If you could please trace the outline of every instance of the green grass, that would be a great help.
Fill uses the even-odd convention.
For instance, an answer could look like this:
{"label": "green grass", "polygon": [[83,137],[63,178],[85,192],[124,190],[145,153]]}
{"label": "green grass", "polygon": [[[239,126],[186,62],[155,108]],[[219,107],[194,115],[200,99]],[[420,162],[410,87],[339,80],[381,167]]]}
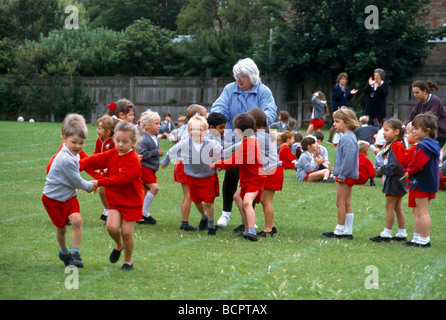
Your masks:
{"label": "green grass", "polygon": [[[81,252],[85,267],[79,270],[79,289],[66,289],[65,282],[69,276],[58,256],[58,247],[55,237],[55,230],[41,202],[47,162],[60,146],[60,123],[31,123],[0,122],[0,201],[2,208],[0,219],[0,299],[172,299],[203,300],[252,299],[256,300],[283,299],[433,299],[442,300],[446,298],[446,219],[445,204],[446,192],[439,192],[429,208],[432,220],[431,248],[407,248],[398,243],[373,243],[368,239],[382,231],[385,221],[385,198],[381,191],[382,183],[378,178],[376,188],[367,185],[354,187],[352,200],[355,216],[353,241],[324,238],[320,233],[333,230],[336,223],[336,184],[306,183],[297,181],[293,171],[286,170],[283,191],[275,193],[275,224],[279,233],[273,238],[263,238],[254,243],[234,236],[233,228],[241,223],[236,207],[228,228],[217,231],[217,236],[211,238],[204,232],[188,233],[179,231],[181,191],[180,185],[173,182],[173,164],[157,173],[160,190],[152,206],[152,214],[158,222],[155,226],[135,226],[134,272],[120,272],[120,261],[115,266],[107,261],[114,244],[99,219],[102,209],[98,195],[79,191],[83,229]],[[369,265],[377,266],[378,275],[378,289],[367,289],[365,285],[370,274],[365,271]],[[407,231],[411,238],[413,230],[413,215],[407,204],[407,195],[403,201],[407,220]],[[90,136],[85,147],[87,154],[93,152],[96,135],[94,126],[89,125]],[[257,224],[262,229],[264,223],[261,206],[256,206]],[[199,219],[198,210],[192,208],[190,223],[197,227]],[[333,163],[336,149],[331,145],[325,144]],[[220,216],[222,200],[220,196],[216,201],[216,216]],[[171,143],[163,139],[161,148],[166,152]],[[224,175],[220,171],[220,183]]]}

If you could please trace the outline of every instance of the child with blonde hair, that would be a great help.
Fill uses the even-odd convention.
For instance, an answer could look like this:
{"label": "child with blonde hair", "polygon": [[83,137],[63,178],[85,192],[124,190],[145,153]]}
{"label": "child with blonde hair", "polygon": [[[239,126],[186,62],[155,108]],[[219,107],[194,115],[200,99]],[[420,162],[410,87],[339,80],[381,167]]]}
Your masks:
{"label": "child with blonde hair", "polygon": [[[168,151],[169,158],[163,159],[163,167],[168,165],[170,159],[181,158],[184,164],[184,169],[186,176],[190,199],[196,206],[202,216],[200,223],[201,227],[200,230],[208,228],[208,235],[212,236],[216,235],[216,229],[214,221],[214,203],[215,197],[219,196],[219,183],[218,176],[215,169],[210,169],[209,164],[222,158],[222,152],[223,148],[220,142],[215,139],[204,139],[208,132],[208,124],[205,117],[197,114],[189,119],[188,126],[189,138],[183,139]],[[189,215],[182,217],[182,222],[180,230],[191,231],[197,230],[188,223]],[[205,222],[208,226],[204,226]]]}
{"label": "child with blonde hair", "polygon": [[138,224],[156,224],[156,220],[151,216],[150,207],[159,190],[157,182],[156,172],[158,171],[160,163],[160,158],[163,154],[157,136],[160,130],[161,122],[159,114],[150,110],[146,110],[141,116],[139,120],[139,127],[143,129],[144,133],[138,144],[138,152],[141,156],[142,174],[142,180],[146,194],[145,196],[143,208],[143,216],[141,221],[138,221]]}
{"label": "child with blonde hair", "polygon": [[[79,154],[83,149],[88,132],[85,120],[81,115],[75,114],[70,114],[65,117],[62,126],[61,131],[64,142],[61,149],[51,160],[47,167],[47,175],[43,192],[42,199],[43,204],[48,214],[56,228],[56,238],[60,248],[59,254],[59,258],[64,262],[65,266],[72,265],[79,267],[83,267],[84,265],[80,256],[80,247],[82,235],[82,219],[80,213],[80,208],[77,196],[77,189],[82,189],[88,192],[96,191],[97,185],[94,181],[89,182],[82,178],[79,171]],[[70,221],[72,228],[72,247],[71,252],[67,245],[66,236],[67,226]]]}
{"label": "child with blonde hair", "polygon": [[370,144],[366,141],[360,140],[358,141],[359,149],[358,161],[359,165],[359,177],[355,181],[355,185],[362,185],[366,183],[370,178],[370,185],[375,186],[374,178],[376,174],[376,171],[372,162],[367,156],[368,156]]}
{"label": "child with blonde hair", "polygon": [[139,136],[136,126],[124,121],[120,121],[116,126],[113,138],[116,147],[103,153],[94,154],[81,160],[80,165],[81,170],[107,168],[107,176],[97,181],[98,186],[104,186],[109,210],[109,214],[107,220],[107,231],[116,244],[110,255],[109,259],[111,263],[115,263],[119,260],[122,250],[124,250],[124,259],[121,270],[126,271],[133,270],[133,263],[132,256],[135,243],[133,234],[136,222],[141,220],[142,216],[144,197],[144,189],[141,177],[142,175],[141,160],[135,150]]}
{"label": "child with blonde hair", "polygon": [[342,134],[337,147],[335,159],[333,175],[336,176],[337,188],[337,200],[336,200],[338,220],[334,232],[323,232],[324,236],[332,238],[340,238],[353,239],[352,231],[353,227],[354,214],[351,203],[352,189],[355,180],[359,178],[358,165],[358,160],[359,148],[356,137],[353,132],[359,125],[355,112],[349,108],[341,107],[333,113],[334,122],[333,126],[337,132]]}

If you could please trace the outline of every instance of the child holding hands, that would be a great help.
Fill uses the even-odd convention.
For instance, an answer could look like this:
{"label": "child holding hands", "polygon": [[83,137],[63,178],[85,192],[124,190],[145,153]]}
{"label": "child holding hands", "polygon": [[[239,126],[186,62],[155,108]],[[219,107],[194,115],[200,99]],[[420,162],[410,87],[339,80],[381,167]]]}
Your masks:
{"label": "child holding hands", "polygon": [[240,185],[235,194],[234,199],[238,207],[245,225],[245,231],[241,236],[252,241],[258,240],[255,228],[255,212],[253,206],[253,202],[259,203],[262,195],[265,180],[266,176],[264,171],[258,144],[254,136],[255,120],[249,113],[244,113],[236,116],[233,121],[234,127],[237,135],[244,140],[231,158],[224,160],[215,162],[210,164],[210,168],[233,168],[238,167],[240,176]]}
{"label": "child holding hands", "polygon": [[133,233],[136,221],[141,221],[144,198],[144,190],[141,178],[142,173],[141,162],[140,158],[134,149],[136,146],[138,138],[138,132],[136,127],[130,123],[122,121],[116,124],[114,138],[115,148],[103,153],[95,154],[85,158],[80,161],[80,169],[98,169],[107,168],[107,176],[97,181],[98,186],[104,186],[109,210],[109,215],[107,221],[107,231],[116,244],[110,255],[109,259],[111,263],[115,263],[119,260],[122,250],[124,250],[124,262],[120,270],[128,271],[133,270],[133,265],[132,256],[134,248],[134,240]]}
{"label": "child holding hands", "polygon": [[354,184],[354,180],[359,178],[358,165],[358,158],[359,148],[355,134],[352,132],[359,127],[359,124],[356,115],[352,109],[342,107],[333,113],[334,122],[333,126],[337,132],[342,134],[337,147],[335,159],[333,175],[338,177],[336,178],[337,186],[337,199],[336,201],[338,222],[333,232],[323,232],[324,236],[329,237],[353,239],[352,232],[354,216],[351,204],[352,188]]}
{"label": "child holding hands", "polygon": [[[69,114],[64,119],[61,130],[64,142],[61,149],[52,159],[47,168],[47,174],[42,199],[43,204],[48,214],[56,228],[56,238],[60,247],[59,258],[64,262],[65,266],[72,265],[79,267],[84,266],[80,256],[80,248],[82,233],[82,219],[80,213],[80,208],[77,196],[77,189],[82,189],[88,192],[96,191],[97,185],[95,182],[88,182],[81,177],[79,170],[79,153],[82,151],[88,132],[84,118],[80,115],[76,114]],[[68,222],[71,222],[72,228],[72,248],[71,253],[67,246],[66,235]]]}

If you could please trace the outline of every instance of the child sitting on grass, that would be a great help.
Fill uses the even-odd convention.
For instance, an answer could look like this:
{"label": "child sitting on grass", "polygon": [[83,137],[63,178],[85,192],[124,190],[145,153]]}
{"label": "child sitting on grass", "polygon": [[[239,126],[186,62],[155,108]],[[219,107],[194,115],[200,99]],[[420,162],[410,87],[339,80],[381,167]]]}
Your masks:
{"label": "child sitting on grass", "polygon": [[324,157],[320,157],[316,158],[313,153],[318,152],[319,146],[314,136],[308,136],[303,139],[301,144],[303,153],[299,157],[296,166],[296,173],[298,181],[312,182],[316,182],[320,181],[325,182],[334,182],[334,179],[329,179],[330,175],[330,170],[327,168],[319,168],[324,161]]}
{"label": "child sitting on grass", "polygon": [[375,187],[374,177],[375,179],[376,171],[371,161],[367,156],[368,156],[370,144],[366,141],[362,140],[358,141],[359,149],[358,162],[359,160],[359,177],[355,181],[355,185],[362,185],[366,183],[370,178],[370,185]]}

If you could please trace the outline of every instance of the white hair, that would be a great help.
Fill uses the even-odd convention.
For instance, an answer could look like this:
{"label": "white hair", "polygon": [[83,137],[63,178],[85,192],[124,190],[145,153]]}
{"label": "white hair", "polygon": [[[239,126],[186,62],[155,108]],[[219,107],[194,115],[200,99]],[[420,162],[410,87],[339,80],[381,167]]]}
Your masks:
{"label": "white hair", "polygon": [[258,84],[261,80],[260,76],[260,72],[257,66],[254,61],[250,58],[240,59],[234,66],[233,69],[233,73],[235,77],[237,77],[248,76],[252,85],[254,85]]}
{"label": "white hair", "polygon": [[140,118],[140,126],[145,129],[145,125],[148,123],[150,123],[156,119],[160,117],[158,113],[150,110],[145,110],[147,111],[143,112]]}

